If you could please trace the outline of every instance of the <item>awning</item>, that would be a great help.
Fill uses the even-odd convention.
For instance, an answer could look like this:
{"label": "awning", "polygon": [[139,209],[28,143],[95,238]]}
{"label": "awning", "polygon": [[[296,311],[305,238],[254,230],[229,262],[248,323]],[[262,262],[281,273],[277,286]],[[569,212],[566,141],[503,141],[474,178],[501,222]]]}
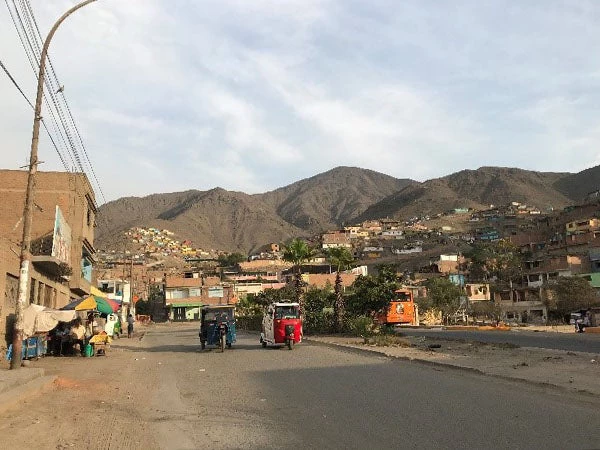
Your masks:
{"label": "awning", "polygon": [[75,310],[55,310],[31,303],[24,311],[24,335],[27,337],[31,336],[36,333],[40,333],[47,332],[55,328],[58,322],[69,322],[73,320],[78,316]]}

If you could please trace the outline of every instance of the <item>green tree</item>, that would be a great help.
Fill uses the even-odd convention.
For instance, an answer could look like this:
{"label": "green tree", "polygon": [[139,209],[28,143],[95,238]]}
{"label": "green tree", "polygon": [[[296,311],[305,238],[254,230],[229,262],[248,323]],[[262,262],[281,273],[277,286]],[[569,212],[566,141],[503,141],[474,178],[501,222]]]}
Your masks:
{"label": "green tree", "polygon": [[382,310],[387,307],[389,303],[394,297],[395,290],[398,289],[398,285],[395,267],[388,265],[382,265],[378,267],[378,274],[375,276],[370,275],[357,277],[352,286],[353,294],[349,297],[348,308],[351,313],[355,315],[369,315]]}
{"label": "green tree", "polygon": [[595,290],[586,279],[579,277],[559,277],[554,285],[549,288],[549,294],[545,300],[547,306],[549,311],[563,318],[572,312],[581,309],[586,309],[599,304],[600,302]]}
{"label": "green tree", "polygon": [[229,267],[234,266],[242,262],[247,260],[246,256],[240,253],[233,253],[229,254],[223,254],[219,255],[218,260],[220,266],[225,267]]}
{"label": "green tree", "polygon": [[353,256],[347,248],[343,247],[337,247],[326,250],[327,257],[331,264],[336,267],[336,277],[334,287],[335,298],[333,320],[333,332],[340,332],[343,328],[345,309],[345,304],[342,289],[342,280],[340,272],[342,270],[347,269],[354,260]]}
{"label": "green tree", "polygon": [[275,302],[289,301],[293,300],[295,293],[295,288],[288,286],[286,286],[280,289],[266,289],[263,291],[252,297],[248,296],[247,300],[254,304],[259,306],[264,309],[268,304]]}
{"label": "green tree", "polygon": [[505,240],[494,242],[475,245],[471,251],[465,254],[471,261],[469,269],[473,278],[485,280],[495,276],[498,280],[510,283],[521,276],[523,265],[523,259],[518,247]]}
{"label": "green tree", "polygon": [[295,291],[293,299],[299,303],[301,312],[303,312],[302,290],[301,269],[302,264],[314,256],[314,250],[309,246],[307,242],[299,238],[295,238],[285,248],[283,256],[283,260],[293,263],[294,279],[294,285]]}
{"label": "green tree", "polygon": [[311,332],[330,332],[332,323],[331,319],[335,301],[335,297],[330,286],[322,289],[312,286],[308,288],[305,297],[304,326],[306,331]]}
{"label": "green tree", "polygon": [[441,311],[447,323],[449,316],[455,312],[459,308],[460,304],[461,291],[459,287],[446,278],[431,278],[426,282],[427,292],[427,296],[431,307]]}
{"label": "green tree", "polygon": [[500,322],[502,314],[502,310],[499,304],[492,301],[479,301],[473,303],[472,308],[472,313],[474,317],[480,318],[487,319],[497,324]]}
{"label": "green tree", "polygon": [[136,314],[143,315],[150,315],[152,312],[151,305],[149,301],[145,300],[140,300],[136,302],[135,306],[136,310]]}

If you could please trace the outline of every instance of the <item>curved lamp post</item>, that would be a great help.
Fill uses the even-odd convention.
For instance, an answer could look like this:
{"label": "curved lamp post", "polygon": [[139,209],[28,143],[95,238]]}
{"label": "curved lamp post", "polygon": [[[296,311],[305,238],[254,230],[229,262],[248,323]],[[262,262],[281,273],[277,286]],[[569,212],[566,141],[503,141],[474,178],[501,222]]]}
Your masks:
{"label": "curved lamp post", "polygon": [[20,368],[22,360],[22,350],[24,310],[27,300],[29,277],[31,262],[31,239],[32,209],[34,202],[35,178],[38,162],[38,148],[45,69],[45,65],[49,44],[57,29],[66,18],[80,8],[97,0],[85,0],[70,9],[57,20],[51,29],[44,43],[41,54],[39,68],[37,92],[34,114],[33,131],[24,211],[23,216],[23,231],[20,258],[20,269],[18,289],[18,297],[15,310],[16,318],[13,331],[11,369]]}

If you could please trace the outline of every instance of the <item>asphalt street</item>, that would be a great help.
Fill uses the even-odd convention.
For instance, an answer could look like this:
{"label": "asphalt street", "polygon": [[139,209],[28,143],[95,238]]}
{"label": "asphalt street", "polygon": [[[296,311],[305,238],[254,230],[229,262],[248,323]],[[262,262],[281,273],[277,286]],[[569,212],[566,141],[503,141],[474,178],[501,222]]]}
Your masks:
{"label": "asphalt street", "polygon": [[491,343],[509,343],[517,345],[521,347],[534,347],[550,349],[596,353],[600,353],[600,334],[571,333],[573,334],[546,332],[516,331],[485,331],[426,329],[419,330],[405,328],[398,331],[408,336],[427,336],[446,339],[463,340],[470,340]]}
{"label": "asphalt street", "polygon": [[374,353],[303,342],[292,350],[260,347],[257,335],[240,333],[238,342],[222,353],[215,349],[200,351],[196,324],[153,325],[138,333],[135,339],[118,339],[107,356],[88,358],[45,358],[33,363],[58,376],[56,388],[23,403],[20,408],[0,415],[0,441],[7,448],[134,450],[179,449],[475,449],[503,448],[518,449],[600,449],[600,399],[589,394],[491,377],[460,370],[391,359]]}
{"label": "asphalt street", "polygon": [[361,448],[532,448],[556,449],[600,447],[600,406],[597,401],[523,383],[511,382],[452,369],[433,368],[415,363],[392,360],[358,351],[347,351],[305,342],[291,350],[274,348],[261,349],[256,335],[241,334],[233,349],[222,352],[215,350],[200,352],[196,328],[149,332],[139,353],[152,361],[161,363],[151,414],[147,419],[156,423],[153,428],[161,448]]}

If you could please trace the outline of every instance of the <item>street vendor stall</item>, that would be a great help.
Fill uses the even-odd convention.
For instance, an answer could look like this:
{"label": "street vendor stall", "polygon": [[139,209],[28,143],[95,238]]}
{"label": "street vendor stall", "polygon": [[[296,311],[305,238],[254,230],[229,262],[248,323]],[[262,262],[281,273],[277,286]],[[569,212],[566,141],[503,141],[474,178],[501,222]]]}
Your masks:
{"label": "street vendor stall", "polygon": [[87,323],[88,331],[86,335],[88,339],[87,343],[93,347],[93,350],[89,356],[102,354],[105,355],[111,341],[111,337],[107,334],[105,325],[114,314],[120,308],[119,304],[107,298],[95,295],[91,295],[87,297],[71,303],[62,309],[71,309],[75,311],[88,312],[88,319]]}
{"label": "street vendor stall", "polygon": [[111,337],[104,332],[95,335],[88,341],[93,347],[93,355],[99,356],[100,355],[107,355],[107,351],[112,341]]}
{"label": "street vendor stall", "polygon": [[36,358],[47,353],[47,333],[54,329],[60,322],[70,322],[77,317],[77,313],[73,311],[56,310],[31,303],[24,311],[24,323],[23,330],[25,338],[23,342],[23,358]]}

